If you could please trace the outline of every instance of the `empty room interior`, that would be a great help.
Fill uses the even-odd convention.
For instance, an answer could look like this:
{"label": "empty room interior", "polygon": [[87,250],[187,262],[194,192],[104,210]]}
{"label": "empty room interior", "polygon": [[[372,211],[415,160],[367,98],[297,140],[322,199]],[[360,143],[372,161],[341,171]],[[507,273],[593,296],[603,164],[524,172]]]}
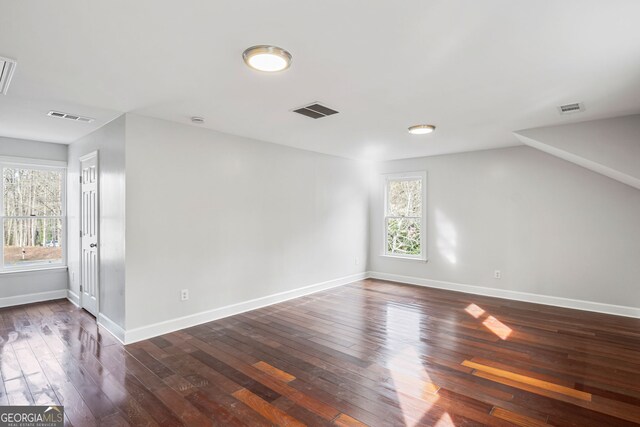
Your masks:
{"label": "empty room interior", "polygon": [[0,230],[0,424],[16,426],[549,426],[640,426],[640,2],[633,0],[363,0],[335,1],[0,0]]}

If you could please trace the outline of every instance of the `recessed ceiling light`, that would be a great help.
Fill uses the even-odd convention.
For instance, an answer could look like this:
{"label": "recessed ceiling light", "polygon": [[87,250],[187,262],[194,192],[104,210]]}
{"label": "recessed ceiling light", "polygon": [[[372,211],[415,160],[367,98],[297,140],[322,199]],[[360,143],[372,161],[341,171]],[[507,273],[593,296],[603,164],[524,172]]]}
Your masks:
{"label": "recessed ceiling light", "polygon": [[246,64],[253,69],[265,72],[277,72],[289,68],[292,58],[291,54],[282,48],[266,45],[259,45],[248,48],[244,51],[243,58]]}
{"label": "recessed ceiling light", "polygon": [[424,124],[420,125],[415,125],[408,128],[408,132],[414,135],[421,135],[431,133],[435,130],[435,126],[431,125]]}

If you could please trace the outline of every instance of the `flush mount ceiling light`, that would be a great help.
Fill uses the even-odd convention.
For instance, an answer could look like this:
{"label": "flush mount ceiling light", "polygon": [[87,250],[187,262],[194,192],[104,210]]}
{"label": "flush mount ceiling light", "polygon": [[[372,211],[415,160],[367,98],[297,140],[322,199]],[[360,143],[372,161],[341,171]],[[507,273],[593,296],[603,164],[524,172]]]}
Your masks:
{"label": "flush mount ceiling light", "polygon": [[262,45],[258,45],[246,49],[243,54],[243,59],[248,66],[256,70],[266,72],[277,72],[289,68],[292,58],[291,54],[285,50],[276,46]]}
{"label": "flush mount ceiling light", "polygon": [[420,135],[427,134],[431,133],[435,131],[435,126],[431,125],[424,124],[420,125],[415,125],[408,128],[408,132],[411,134],[416,135]]}

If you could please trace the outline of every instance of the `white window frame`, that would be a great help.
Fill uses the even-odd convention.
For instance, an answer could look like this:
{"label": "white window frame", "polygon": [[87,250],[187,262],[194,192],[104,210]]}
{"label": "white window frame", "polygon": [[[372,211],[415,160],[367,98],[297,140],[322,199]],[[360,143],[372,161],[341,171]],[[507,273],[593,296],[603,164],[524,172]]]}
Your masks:
{"label": "white window frame", "polygon": [[[67,166],[66,162],[60,161],[0,156],[0,171],[2,171],[2,176],[0,184],[0,230],[2,237],[0,244],[0,274],[5,273],[9,273],[67,268],[67,234],[66,197],[66,177]],[[4,168],[18,168],[38,170],[52,170],[61,172],[62,177],[61,200],[62,211],[60,216],[42,216],[30,217],[32,216],[9,217],[5,215],[4,204]],[[62,261],[54,263],[45,263],[29,265],[4,266],[4,227],[6,218],[29,219],[39,218],[46,219],[61,219],[62,223],[62,230],[60,242],[62,249]]]}
{"label": "white window frame", "polygon": [[[426,171],[417,171],[415,172],[406,172],[402,173],[386,174],[382,176],[383,196],[384,205],[383,208],[382,236],[383,250],[382,256],[386,257],[422,261],[427,261],[427,194],[427,175]],[[396,254],[388,252],[387,237],[387,229],[388,219],[397,217],[388,215],[388,205],[389,183],[393,181],[401,181],[416,180],[418,179],[422,181],[422,203],[421,210],[422,214],[420,218],[421,222],[420,237],[420,254],[416,255]],[[411,218],[418,218],[416,217],[408,217]]]}

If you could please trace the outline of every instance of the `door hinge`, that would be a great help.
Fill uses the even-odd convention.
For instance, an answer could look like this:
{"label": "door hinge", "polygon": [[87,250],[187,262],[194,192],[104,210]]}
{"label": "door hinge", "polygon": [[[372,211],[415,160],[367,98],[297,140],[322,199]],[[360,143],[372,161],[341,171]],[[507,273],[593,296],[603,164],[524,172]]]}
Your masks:
{"label": "door hinge", "polygon": [[84,286],[80,285],[80,292],[82,292],[83,287]]}
{"label": "door hinge", "polygon": [[79,177],[79,181],[82,185],[82,175],[80,175]]}
{"label": "door hinge", "polygon": [[79,231],[80,237],[82,237],[82,230]]}

